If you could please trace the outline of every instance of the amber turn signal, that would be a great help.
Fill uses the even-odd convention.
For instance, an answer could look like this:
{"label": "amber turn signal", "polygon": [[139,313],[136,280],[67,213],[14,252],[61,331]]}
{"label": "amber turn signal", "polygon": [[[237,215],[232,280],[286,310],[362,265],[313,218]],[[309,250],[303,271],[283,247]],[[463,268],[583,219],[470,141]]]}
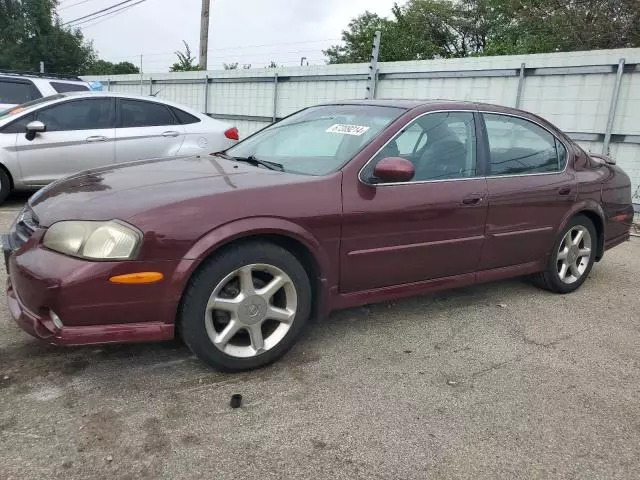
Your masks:
{"label": "amber turn signal", "polygon": [[162,280],[164,277],[162,273],[158,272],[137,272],[139,273],[134,273],[115,276],[110,278],[109,280],[111,283],[122,284],[146,284],[155,283]]}

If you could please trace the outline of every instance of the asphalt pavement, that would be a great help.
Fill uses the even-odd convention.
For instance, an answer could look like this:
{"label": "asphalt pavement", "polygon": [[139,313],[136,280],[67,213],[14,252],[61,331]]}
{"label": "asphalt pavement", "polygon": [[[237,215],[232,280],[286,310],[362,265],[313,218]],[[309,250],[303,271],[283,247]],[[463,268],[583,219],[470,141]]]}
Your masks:
{"label": "asphalt pavement", "polygon": [[[299,344],[284,359],[263,370],[234,375],[218,373],[201,364],[180,342],[63,349],[43,344],[19,330],[10,318],[4,298],[0,299],[0,479],[54,479],[376,479],[523,478],[640,479],[640,239],[636,238],[608,253],[580,291],[564,297],[541,291],[524,280],[509,281],[339,312],[313,325]],[[25,197],[16,197],[0,209],[0,231],[5,232]],[[244,395],[241,409],[229,408],[230,396],[237,393]]]}

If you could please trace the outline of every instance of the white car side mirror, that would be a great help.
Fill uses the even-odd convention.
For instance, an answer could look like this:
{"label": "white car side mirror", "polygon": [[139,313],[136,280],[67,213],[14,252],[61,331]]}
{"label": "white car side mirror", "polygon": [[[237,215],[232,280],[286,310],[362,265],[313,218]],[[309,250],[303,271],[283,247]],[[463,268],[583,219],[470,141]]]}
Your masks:
{"label": "white car side mirror", "polygon": [[46,131],[46,126],[43,122],[39,121],[32,121],[26,125],[26,136],[27,140],[33,140],[37,133],[41,133]]}

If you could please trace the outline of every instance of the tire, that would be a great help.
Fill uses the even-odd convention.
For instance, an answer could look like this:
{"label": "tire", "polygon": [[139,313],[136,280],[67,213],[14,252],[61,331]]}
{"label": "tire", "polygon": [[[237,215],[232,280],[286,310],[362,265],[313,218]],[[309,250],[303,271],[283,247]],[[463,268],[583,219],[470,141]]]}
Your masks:
{"label": "tire", "polygon": [[4,202],[11,193],[12,190],[10,177],[4,169],[5,168],[0,168],[0,204],[4,203]]}
{"label": "tire", "polygon": [[[586,280],[594,264],[597,251],[598,239],[596,228],[590,219],[582,215],[578,215],[570,220],[558,236],[555,242],[545,271],[535,275],[533,279],[538,286],[549,291],[562,294],[570,293],[578,289]],[[577,232],[582,232],[581,240],[576,244]],[[588,258],[580,253],[584,253],[589,250]],[[567,267],[563,277],[563,267],[565,263]],[[570,231],[572,236],[567,240]],[[568,241],[573,245],[570,249]]]}
{"label": "tire", "polygon": [[294,255],[285,249],[267,242],[250,242],[229,247],[206,260],[191,279],[183,297],[178,315],[178,327],[183,340],[195,355],[207,364],[220,371],[235,372],[264,367],[282,357],[296,342],[309,320],[311,309],[311,286],[307,272]]}

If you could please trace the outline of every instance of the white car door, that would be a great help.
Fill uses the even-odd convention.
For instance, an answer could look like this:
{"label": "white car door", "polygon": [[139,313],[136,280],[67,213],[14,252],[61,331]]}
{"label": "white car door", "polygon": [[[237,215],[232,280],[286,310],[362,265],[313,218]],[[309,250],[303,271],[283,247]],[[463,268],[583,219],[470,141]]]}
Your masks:
{"label": "white car door", "polygon": [[152,101],[124,98],[118,98],[119,110],[119,119],[116,130],[116,148],[115,153],[117,162],[125,162],[146,159],[175,156],[179,151],[184,139],[184,127],[180,125],[168,106]]}
{"label": "white car door", "polygon": [[114,163],[115,153],[115,109],[114,98],[81,98],[58,103],[41,109],[30,114],[30,119],[41,121],[46,126],[46,132],[38,133],[31,141],[24,134],[18,134],[16,141],[16,153],[24,184],[30,186],[41,186],[80,171]]}

